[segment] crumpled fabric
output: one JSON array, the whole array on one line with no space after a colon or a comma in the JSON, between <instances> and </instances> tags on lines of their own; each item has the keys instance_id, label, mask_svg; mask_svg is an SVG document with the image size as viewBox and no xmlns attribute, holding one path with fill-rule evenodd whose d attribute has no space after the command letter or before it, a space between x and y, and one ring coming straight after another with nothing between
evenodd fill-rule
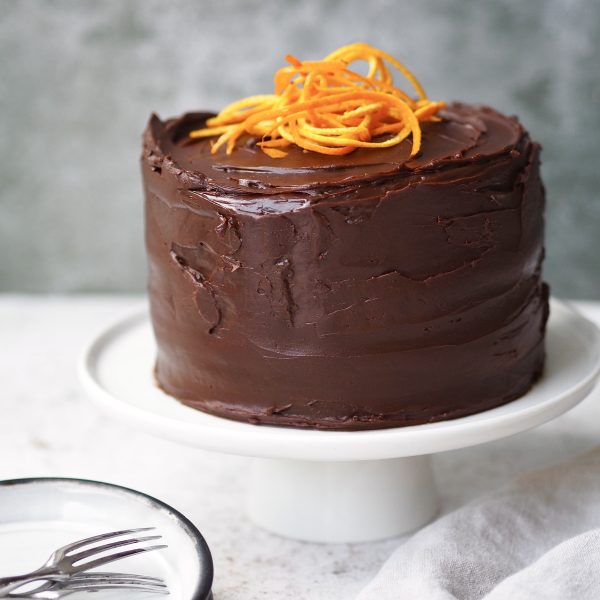
<instances>
[{"instance_id":1,"label":"crumpled fabric","mask_svg":"<svg viewBox=\"0 0 600 600\"><path fill-rule=\"evenodd\" d=\"M567 463L524 474L510 484L431 523L403 543L386 562L378 574L358 596L359 600L600 600L600 447Z\"/></svg>"}]
</instances>

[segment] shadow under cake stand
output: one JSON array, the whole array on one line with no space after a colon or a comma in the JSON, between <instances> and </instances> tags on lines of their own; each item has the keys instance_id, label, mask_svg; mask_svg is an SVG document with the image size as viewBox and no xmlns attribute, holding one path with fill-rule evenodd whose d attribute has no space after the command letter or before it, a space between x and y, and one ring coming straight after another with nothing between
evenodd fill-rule
<instances>
[{"instance_id":1,"label":"shadow under cake stand","mask_svg":"<svg viewBox=\"0 0 600 600\"><path fill-rule=\"evenodd\" d=\"M366 431L341 432L258 426L215 417L185 406L155 387L152 374L156 347L147 312L138 312L106 328L87 346L79 366L80 377L86 389L100 408L135 427L173 441L213 451L255 457L248 495L248 512L253 521L270 531L289 537L317 542L360 542L390 537L413 530L432 519L437 509L437 497L430 460L430 454L476 445L515 434L547 422L573 407L592 390L600 371L600 331L590 322L565 304L552 300L547 334L547 362L544 376L526 395L503 406L463 418L417 426Z\"/></svg>"}]
</instances>

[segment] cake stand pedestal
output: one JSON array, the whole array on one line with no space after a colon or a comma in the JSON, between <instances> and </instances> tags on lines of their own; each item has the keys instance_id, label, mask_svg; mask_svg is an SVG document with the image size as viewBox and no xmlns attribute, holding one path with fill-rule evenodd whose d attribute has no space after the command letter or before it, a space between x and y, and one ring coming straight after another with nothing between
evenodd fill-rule
<instances>
[{"instance_id":1,"label":"cake stand pedestal","mask_svg":"<svg viewBox=\"0 0 600 600\"><path fill-rule=\"evenodd\" d=\"M320 542L357 542L387 538L413 530L430 521L437 512L437 495L434 483L430 455L373 461L355 461L335 462L274 459L254 459L248 495L248 514L253 521L265 529L287 537Z\"/></svg>"},{"instance_id":2,"label":"cake stand pedestal","mask_svg":"<svg viewBox=\"0 0 600 600\"><path fill-rule=\"evenodd\" d=\"M137 313L116 323L98 334L86 349L79 366L79 374L84 386L100 408L140 429L177 442L215 451L255 457L248 496L248 514L259 526L287 537L320 542L360 542L390 537L416 529L432 519L437 509L437 498L431 467L430 454L475 445L521 432L553 419L576 405L592 390L600 371L600 333L596 327L567 305L552 300L547 336L547 362L545 374L528 394L506 405L467 417L419 426L355 432L320 431L249 425L216 417L186 407L156 388L152 378L155 344L147 313Z\"/></svg>"}]
</instances>

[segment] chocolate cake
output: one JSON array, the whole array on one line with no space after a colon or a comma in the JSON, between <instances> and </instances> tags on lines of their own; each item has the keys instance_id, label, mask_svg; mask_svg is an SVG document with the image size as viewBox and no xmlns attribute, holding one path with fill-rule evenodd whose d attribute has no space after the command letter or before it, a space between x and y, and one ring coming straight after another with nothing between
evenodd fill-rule
<instances>
[{"instance_id":1,"label":"chocolate cake","mask_svg":"<svg viewBox=\"0 0 600 600\"><path fill-rule=\"evenodd\" d=\"M455 418L499 406L524 394L541 375L544 362L544 333L548 312L548 287L542 282L544 189L539 174L539 149L518 121L487 107L453 103L439 112L439 120L422 123L421 151L412 157L410 140L385 148L359 148L347 155L329 156L291 146L284 158L267 157L253 136L242 136L231 154L211 152L211 140L190 141L189 132L203 127L209 115L195 112L164 121L153 115L144 134L143 169L151 315L158 347L156 378L161 388L187 405L223 417L259 424L350 430L405 426Z\"/></svg>"}]
</instances>

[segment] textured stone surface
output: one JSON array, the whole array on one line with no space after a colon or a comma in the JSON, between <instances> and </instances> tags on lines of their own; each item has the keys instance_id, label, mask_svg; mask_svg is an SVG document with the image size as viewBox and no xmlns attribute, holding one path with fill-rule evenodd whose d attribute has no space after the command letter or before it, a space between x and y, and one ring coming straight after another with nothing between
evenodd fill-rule
<instances>
[{"instance_id":1,"label":"textured stone surface","mask_svg":"<svg viewBox=\"0 0 600 600\"><path fill-rule=\"evenodd\" d=\"M248 464L247 459L192 449L143 434L98 413L81 390L76 379L75 364L85 342L105 324L144 304L140 298L124 297L36 297L0 295L0 371L2 382L0 420L0 479L37 476L61 476L97 479L136 488L162 499L189 516L204 534L215 558L215 600L351 600L402 540L395 539L377 543L342 545L309 544L284 539L259 530L244 515L244 487ZM474 448L438 454L433 461L441 496L441 510L446 513L479 495L488 493L525 470L565 460L598 444L600 437L600 389L596 390L583 404L545 426L510 438ZM600 304L581 306L600 323Z\"/></svg>"},{"instance_id":2,"label":"textured stone surface","mask_svg":"<svg viewBox=\"0 0 600 600\"><path fill-rule=\"evenodd\" d=\"M142 290L146 274L142 244L141 191L138 172L139 136L152 109L165 116L196 108L217 108L238 97L271 89L271 75L287 52L314 59L344 43L361 39L379 45L403 59L420 77L432 97L487 102L520 118L544 146L544 173L549 193L547 276L557 293L600 298L597 231L600 221L598 156L600 152L600 77L600 4L591 0L500 0L493 2L429 0L410 2L346 0L342 1L238 0L205 1L107 0L100 2L23 0L3 3L0 24L0 255L0 290Z\"/></svg>"}]
</instances>

